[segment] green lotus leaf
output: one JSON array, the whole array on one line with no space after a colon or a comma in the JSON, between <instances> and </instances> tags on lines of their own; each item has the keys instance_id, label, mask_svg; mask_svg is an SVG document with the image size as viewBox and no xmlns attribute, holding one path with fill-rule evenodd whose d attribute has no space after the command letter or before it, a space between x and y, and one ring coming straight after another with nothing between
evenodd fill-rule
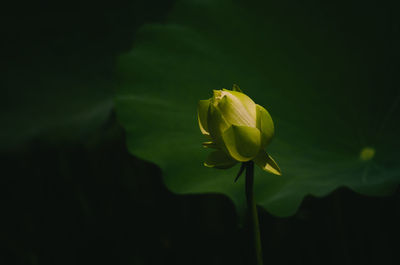
<instances>
[{"instance_id":1,"label":"green lotus leaf","mask_svg":"<svg viewBox=\"0 0 400 265\"><path fill-rule=\"evenodd\" d=\"M131 153L156 164L162 169L165 184L171 191L181 194L221 193L231 198L239 211L245 210L244 177L234 182L239 166L224 170L204 167L203 163L211 150L200 146L207 138L199 132L196 112L198 101L211 97L213 89L230 88L234 82L256 103L268 110L274 120L275 132L273 140L265 149L276 160L282 170L282 177L255 168L255 199L260 206L276 216L288 216L294 214L306 195L323 196L342 186L364 194L380 196L390 194L399 185L400 165L399 93L390 64L397 47L385 46L370 20L362 17L347 18L335 13L324 17L299 2L288 9L284 2L265 1L261 4L250 1L187 1L178 2L165 23L144 26L139 32L133 49L119 59L120 84L115 101L119 120L126 130L128 147ZM351 30L364 33L363 39ZM343 23L357 20L360 24ZM213 132L208 119L209 133ZM262 120L261 131L265 133ZM346 32L340 25L346 25Z\"/></svg>"},{"instance_id":2,"label":"green lotus leaf","mask_svg":"<svg viewBox=\"0 0 400 265\"><path fill-rule=\"evenodd\" d=\"M97 55L96 60L90 59L81 54L76 54L59 58L49 53L49 47L42 44L37 54L32 55L34 59L26 58L23 63L15 65L11 64L4 76L2 87L6 91L2 96L3 103L0 115L0 151L23 150L33 142L48 143L56 145L74 142L82 142L106 125L113 110L113 88L114 84L112 71L103 71L112 65L107 54Z\"/></svg>"}]
</instances>

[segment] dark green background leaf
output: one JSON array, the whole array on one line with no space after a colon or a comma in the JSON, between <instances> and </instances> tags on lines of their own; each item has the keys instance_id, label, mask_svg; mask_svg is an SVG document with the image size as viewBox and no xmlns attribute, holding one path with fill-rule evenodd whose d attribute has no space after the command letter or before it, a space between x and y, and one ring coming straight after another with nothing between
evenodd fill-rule
<instances>
[{"instance_id":1,"label":"dark green background leaf","mask_svg":"<svg viewBox=\"0 0 400 265\"><path fill-rule=\"evenodd\" d=\"M257 203L278 217L294 214L305 195L324 196L340 186L346 186L358 192L371 195L389 195L399 182L400 173L399 160L399 91L393 59L398 57L398 39L384 21L370 19L382 14L363 12L363 6L349 6L337 16L335 9L309 2L301 4L272 3L262 4L251 1L244 3L225 1L183 1L176 6L166 25L153 24L143 27L133 50L120 58L120 69L122 80L116 100L117 113L128 134L128 145L130 152L161 167L167 187L176 193L222 193L230 197L240 211L244 208L244 194L243 179L233 183L238 166L228 171L205 168L202 164L210 151L201 147L202 138L196 120L197 101L211 97L211 89L230 88L235 82L253 99L268 110L275 122L276 136L267 150L280 165L283 175L279 177L256 170L255 189ZM377 152L371 161L360 161L360 150L371 145Z\"/></svg>"},{"instance_id":2,"label":"dark green background leaf","mask_svg":"<svg viewBox=\"0 0 400 265\"><path fill-rule=\"evenodd\" d=\"M0 31L4 40L0 52L0 67L2 75L0 85L3 91L0 118L0 151L17 148L26 147L28 143L49 142L53 144L82 142L102 128L110 117L113 106L115 62L118 54L130 48L137 28L146 22L162 19L172 1L157 2L157 8L154 8L155 1L133 1L108 2L86 1L78 4L70 1L63 1L55 3L9 3L4 9L4 14L0 19Z\"/></svg>"}]
</instances>

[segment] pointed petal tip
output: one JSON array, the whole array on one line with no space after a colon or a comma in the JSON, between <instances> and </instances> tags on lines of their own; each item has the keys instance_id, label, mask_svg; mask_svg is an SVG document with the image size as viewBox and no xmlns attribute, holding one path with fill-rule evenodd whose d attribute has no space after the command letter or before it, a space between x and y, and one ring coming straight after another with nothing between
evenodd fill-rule
<instances>
[{"instance_id":1,"label":"pointed petal tip","mask_svg":"<svg viewBox=\"0 0 400 265\"><path fill-rule=\"evenodd\" d=\"M260 164L257 164L261 169L272 174L279 176L283 175L282 174L281 170L279 168L275 168L273 167L269 164L268 164L265 166L264 167L259 165Z\"/></svg>"},{"instance_id":2,"label":"pointed petal tip","mask_svg":"<svg viewBox=\"0 0 400 265\"><path fill-rule=\"evenodd\" d=\"M203 162L203 166L210 168L213 168L215 166L207 164L207 162Z\"/></svg>"},{"instance_id":3,"label":"pointed petal tip","mask_svg":"<svg viewBox=\"0 0 400 265\"><path fill-rule=\"evenodd\" d=\"M282 172L280 171L276 171L276 170L271 168L271 170L267 169L267 171L275 175L282 176Z\"/></svg>"},{"instance_id":4,"label":"pointed petal tip","mask_svg":"<svg viewBox=\"0 0 400 265\"><path fill-rule=\"evenodd\" d=\"M254 161L259 167L265 171L266 171L275 175L277 175L281 176L282 174L281 170L280 168L272 157L267 153L263 150L257 155L257 156L254 160Z\"/></svg>"},{"instance_id":5,"label":"pointed petal tip","mask_svg":"<svg viewBox=\"0 0 400 265\"><path fill-rule=\"evenodd\" d=\"M243 92L237 84L233 84L232 90L235 91L243 93Z\"/></svg>"}]
</instances>

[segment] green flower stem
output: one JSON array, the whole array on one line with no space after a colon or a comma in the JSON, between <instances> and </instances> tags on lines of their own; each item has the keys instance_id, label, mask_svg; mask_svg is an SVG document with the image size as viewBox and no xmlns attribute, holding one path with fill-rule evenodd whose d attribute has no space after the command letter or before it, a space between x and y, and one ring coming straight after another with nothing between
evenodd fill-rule
<instances>
[{"instance_id":1,"label":"green flower stem","mask_svg":"<svg viewBox=\"0 0 400 265\"><path fill-rule=\"evenodd\" d=\"M245 186L247 202L247 205L249 216L250 225L252 226L254 243L257 265L263 265L261 244L259 224L257 209L256 204L254 197L254 165L253 161L249 161L244 163L246 168L245 181Z\"/></svg>"}]
</instances>

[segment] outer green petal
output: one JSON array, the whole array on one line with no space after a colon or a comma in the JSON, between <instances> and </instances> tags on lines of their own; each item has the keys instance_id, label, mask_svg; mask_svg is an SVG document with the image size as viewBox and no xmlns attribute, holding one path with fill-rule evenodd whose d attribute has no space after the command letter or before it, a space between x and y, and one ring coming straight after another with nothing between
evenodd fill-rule
<instances>
[{"instance_id":1,"label":"outer green petal","mask_svg":"<svg viewBox=\"0 0 400 265\"><path fill-rule=\"evenodd\" d=\"M261 132L261 137L262 147L265 148L270 142L271 141L274 134L274 124L272 119L270 115L266 109L261 106L257 104L256 103L257 119L257 127Z\"/></svg>"},{"instance_id":2,"label":"outer green petal","mask_svg":"<svg viewBox=\"0 0 400 265\"><path fill-rule=\"evenodd\" d=\"M205 135L209 136L207 120L209 106L210 104L210 99L206 100L200 100L198 104L198 121L200 129L203 135Z\"/></svg>"},{"instance_id":3,"label":"outer green petal","mask_svg":"<svg viewBox=\"0 0 400 265\"><path fill-rule=\"evenodd\" d=\"M204 163L205 166L208 167L216 168L221 169L226 169L231 167L237 164L237 161L234 160L222 151L218 150L211 153L210 154L207 159Z\"/></svg>"},{"instance_id":4,"label":"outer green petal","mask_svg":"<svg viewBox=\"0 0 400 265\"><path fill-rule=\"evenodd\" d=\"M263 150L261 150L257 156L258 157L254 158L254 162L262 169L276 175L281 175L281 171L279 167L272 157Z\"/></svg>"},{"instance_id":5,"label":"outer green petal","mask_svg":"<svg viewBox=\"0 0 400 265\"><path fill-rule=\"evenodd\" d=\"M217 107L221 112L227 121L231 124L239 126L245 126L256 127L256 105L252 99L246 95L240 92L223 89L220 100L219 99Z\"/></svg>"},{"instance_id":6,"label":"outer green petal","mask_svg":"<svg viewBox=\"0 0 400 265\"><path fill-rule=\"evenodd\" d=\"M231 125L229 125L221 114L219 110L213 105L215 104L210 104L208 112L207 120L208 124L209 133L212 139L212 141L221 147L223 146L222 139L222 132L226 130Z\"/></svg>"},{"instance_id":7,"label":"outer green petal","mask_svg":"<svg viewBox=\"0 0 400 265\"><path fill-rule=\"evenodd\" d=\"M214 142L210 141L206 142L204 142L202 143L203 147L208 148L212 148L217 149L218 147Z\"/></svg>"},{"instance_id":8,"label":"outer green petal","mask_svg":"<svg viewBox=\"0 0 400 265\"><path fill-rule=\"evenodd\" d=\"M232 125L229 129L225 131L222 135L225 146L229 153L235 160L243 162L251 160L256 157L259 152L261 145L261 135L259 130L255 127L239 126Z\"/></svg>"}]
</instances>

